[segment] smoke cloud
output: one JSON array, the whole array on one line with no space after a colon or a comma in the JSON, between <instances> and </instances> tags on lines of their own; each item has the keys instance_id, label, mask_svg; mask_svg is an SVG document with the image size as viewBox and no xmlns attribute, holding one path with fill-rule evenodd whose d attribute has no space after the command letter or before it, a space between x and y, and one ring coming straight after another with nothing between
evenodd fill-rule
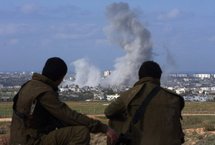
<instances>
[{"instance_id":1,"label":"smoke cloud","mask_svg":"<svg viewBox=\"0 0 215 145\"><path fill-rule=\"evenodd\" d=\"M90 64L88 60L84 59L80 59L73 62L73 64L75 68L75 80L74 84L78 84L80 88L81 87L88 86L94 87L99 85L101 77L100 70L91 64Z\"/></svg>"},{"instance_id":2,"label":"smoke cloud","mask_svg":"<svg viewBox=\"0 0 215 145\"><path fill-rule=\"evenodd\" d=\"M106 11L108 22L109 22L107 26L104 30L110 42L115 44L122 48L125 53L125 55L116 59L114 66L114 70L112 71L110 76L101 82L101 74L98 68L88 63L85 59L81 59L74 62L76 76L76 80L74 83L79 85L80 87L85 86L107 85L108 86L127 86L131 85L136 81L138 77L137 73L142 62L148 60L152 60L152 45L150 41L150 33L144 26L138 18L136 12L130 9L127 3L121 3L114 3L108 6Z\"/></svg>"},{"instance_id":3,"label":"smoke cloud","mask_svg":"<svg viewBox=\"0 0 215 145\"><path fill-rule=\"evenodd\" d=\"M116 62L114 66L114 70L113 70L109 79L110 86L111 85L117 85L115 86L124 85L130 85L134 83L137 79L137 72L139 68L143 61L150 60L152 59L152 45L150 41L150 33L144 26L138 18L137 14L132 10L129 7L127 3L121 3L123 2L119 3L114 3L108 6L107 9L107 17L109 21L109 25L105 28L105 31L109 40L113 43L117 44L118 45L125 51L125 55L121 57L116 59Z\"/></svg>"}]
</instances>

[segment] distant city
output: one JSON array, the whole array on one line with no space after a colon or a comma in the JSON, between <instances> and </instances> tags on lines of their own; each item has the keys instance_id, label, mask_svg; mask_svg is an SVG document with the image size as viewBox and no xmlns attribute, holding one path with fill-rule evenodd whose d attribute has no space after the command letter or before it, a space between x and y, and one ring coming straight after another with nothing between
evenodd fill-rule
<instances>
[{"instance_id":1,"label":"distant city","mask_svg":"<svg viewBox=\"0 0 215 145\"><path fill-rule=\"evenodd\" d=\"M215 101L215 74L203 73L172 73L166 75L162 77L161 81L161 85L166 88L183 96L186 101L196 101L200 102L209 101ZM105 87L98 86L94 87L88 86L80 87L76 84L73 83L75 79L75 74L70 72L65 78L63 82L59 88L60 99L64 101L68 101L72 100L77 101L81 100L88 101L110 101L118 97L121 92L126 90L130 88L129 86L119 87ZM11 101L23 83L31 79L33 72L0 72L0 101ZM111 75L111 71L105 71L101 77L104 79Z\"/></svg>"}]
</instances>

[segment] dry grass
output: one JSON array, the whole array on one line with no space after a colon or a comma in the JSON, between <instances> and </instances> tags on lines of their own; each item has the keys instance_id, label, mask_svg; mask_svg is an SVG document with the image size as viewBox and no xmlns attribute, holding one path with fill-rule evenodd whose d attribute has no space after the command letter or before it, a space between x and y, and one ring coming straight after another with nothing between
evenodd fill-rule
<instances>
[{"instance_id":1,"label":"dry grass","mask_svg":"<svg viewBox=\"0 0 215 145\"><path fill-rule=\"evenodd\" d=\"M184 130L185 134L185 141L184 145L215 145L215 132L213 131L205 131L205 129L203 128L198 128L194 129L186 129Z\"/></svg>"},{"instance_id":2,"label":"dry grass","mask_svg":"<svg viewBox=\"0 0 215 145\"><path fill-rule=\"evenodd\" d=\"M185 102L185 106L183 110L183 113L188 114L215 114L215 102Z\"/></svg>"},{"instance_id":3,"label":"dry grass","mask_svg":"<svg viewBox=\"0 0 215 145\"><path fill-rule=\"evenodd\" d=\"M215 124L215 116L199 115L195 116L183 116L182 125L184 129L195 128L202 128L206 127L206 126L211 124Z\"/></svg>"},{"instance_id":4,"label":"dry grass","mask_svg":"<svg viewBox=\"0 0 215 145\"><path fill-rule=\"evenodd\" d=\"M107 137L103 134L99 133L101 134L91 134L91 138L90 145L106 145L106 141Z\"/></svg>"},{"instance_id":5,"label":"dry grass","mask_svg":"<svg viewBox=\"0 0 215 145\"><path fill-rule=\"evenodd\" d=\"M104 110L106 106L109 102L103 101L93 101L89 102L83 101L68 101L65 103L73 109L85 114L103 114ZM183 111L183 113L187 114L215 114L215 102L186 102ZM10 102L0 102L0 117L11 117L12 113L12 103Z\"/></svg>"},{"instance_id":6,"label":"dry grass","mask_svg":"<svg viewBox=\"0 0 215 145\"><path fill-rule=\"evenodd\" d=\"M3 135L5 136L0 136L0 145L9 145L9 136L7 135Z\"/></svg>"}]
</instances>

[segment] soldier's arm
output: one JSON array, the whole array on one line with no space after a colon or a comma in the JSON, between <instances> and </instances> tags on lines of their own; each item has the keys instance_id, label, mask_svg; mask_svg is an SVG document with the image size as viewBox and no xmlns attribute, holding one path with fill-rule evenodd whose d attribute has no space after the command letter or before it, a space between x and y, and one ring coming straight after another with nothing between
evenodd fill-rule
<instances>
[{"instance_id":1,"label":"soldier's arm","mask_svg":"<svg viewBox=\"0 0 215 145\"><path fill-rule=\"evenodd\" d=\"M184 101L182 97L176 94L174 94L175 100L174 98L173 103L172 101L170 105L172 109L173 108L171 113L174 113L170 116L175 116L172 121L174 128L173 132L172 133L173 136L171 137L174 137L178 142L180 144L184 143L184 135L180 119L182 118L181 116L181 112L184 106Z\"/></svg>"},{"instance_id":2,"label":"soldier's arm","mask_svg":"<svg viewBox=\"0 0 215 145\"><path fill-rule=\"evenodd\" d=\"M121 99L123 98L119 97L116 99L108 105L105 109L104 113L108 119L119 118L123 118L126 114L126 108L122 100Z\"/></svg>"},{"instance_id":3,"label":"soldier's arm","mask_svg":"<svg viewBox=\"0 0 215 145\"><path fill-rule=\"evenodd\" d=\"M44 94L39 100L42 106L50 113L55 117L60 120L69 125L82 125L88 127L90 131L95 133L97 132L101 132L106 133L107 131L107 125L104 124L97 120L87 117L87 116L77 112L78 111L73 110L70 108L64 103L59 100L58 97L57 93L53 92L48 92Z\"/></svg>"}]
</instances>

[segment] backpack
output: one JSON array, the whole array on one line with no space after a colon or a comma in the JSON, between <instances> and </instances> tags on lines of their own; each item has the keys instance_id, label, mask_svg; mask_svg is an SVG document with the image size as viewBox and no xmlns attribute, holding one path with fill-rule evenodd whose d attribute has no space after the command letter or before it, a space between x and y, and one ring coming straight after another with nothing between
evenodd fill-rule
<instances>
[{"instance_id":1,"label":"backpack","mask_svg":"<svg viewBox=\"0 0 215 145\"><path fill-rule=\"evenodd\" d=\"M121 114L121 117L117 118L111 118L109 121L109 125L120 134L118 145L129 145L132 139L132 138L136 138L132 141L132 144L157 144L161 143L166 144L170 143L171 144L180 144L184 142L184 135L181 126L180 122L181 112L184 106L184 101L182 97L171 92L165 89L159 87L157 91L155 91L156 86L147 96L147 93L142 103L137 111L132 113L133 115L132 117L130 113L126 113L129 109L127 104L127 110ZM139 121L141 118L141 124L143 125L143 120L149 121L150 117L149 116L150 113L148 112L145 114L148 105L153 98L160 89L162 91L159 91L165 94L163 95L170 95L163 100L163 101L167 101L169 104L173 103L174 108L170 108L167 106L165 106L169 108L163 108L163 110L167 110L167 112L163 111L160 112L165 113L163 114L158 114L156 115L161 116L161 118L158 117L157 119L162 121L162 117L163 116L169 116L170 122L170 126L166 125L166 128L162 128L162 125L159 125L159 132L157 135L158 138L153 140L153 136L152 133L157 131L158 128L153 127L151 128L147 126L143 127L142 125L141 127L147 130L150 129L150 131L151 135L147 136L144 132L147 132L141 129L140 130ZM128 100L130 99L129 103L130 103L132 99L140 93L145 92L144 87L145 89L146 84L142 85L138 91L133 91L127 92L127 96L133 96L130 98L123 98L122 101L127 99ZM158 102L162 97L159 94L158 99L157 99L151 102L152 103L155 105L150 105L150 108L154 107L154 109L158 111L159 113L160 109L157 110L155 104L154 103ZM173 135L168 131L175 130L174 128L176 128L177 133ZM168 141L162 141L162 136L159 140L159 136L161 136L164 135ZM174 113L173 114L169 114L168 110L170 111L174 111ZM144 114L149 117L144 119ZM148 97L149 99L150 97L149 101L146 101ZM179 106L175 104L179 104L180 102L180 106ZM133 95L132 92L136 92ZM147 111L152 111L151 109ZM152 92L155 92L154 95ZM148 103L143 103L146 102ZM166 119L165 117L163 118Z\"/></svg>"},{"instance_id":2,"label":"backpack","mask_svg":"<svg viewBox=\"0 0 215 145\"><path fill-rule=\"evenodd\" d=\"M132 120L125 117L125 114L124 116L124 120L114 119L109 121L109 126L113 128L114 129L118 132L121 132L119 136L118 140L115 145L129 145L131 143L132 139L132 131L131 129L133 125L137 124L140 119L144 117L144 114L148 105L153 98L158 92L160 89L159 85L158 87L157 85L146 97L139 108L137 110L134 116L133 116ZM123 130L123 129L126 123L128 127L129 128ZM117 130L115 129L119 129Z\"/></svg>"}]
</instances>

